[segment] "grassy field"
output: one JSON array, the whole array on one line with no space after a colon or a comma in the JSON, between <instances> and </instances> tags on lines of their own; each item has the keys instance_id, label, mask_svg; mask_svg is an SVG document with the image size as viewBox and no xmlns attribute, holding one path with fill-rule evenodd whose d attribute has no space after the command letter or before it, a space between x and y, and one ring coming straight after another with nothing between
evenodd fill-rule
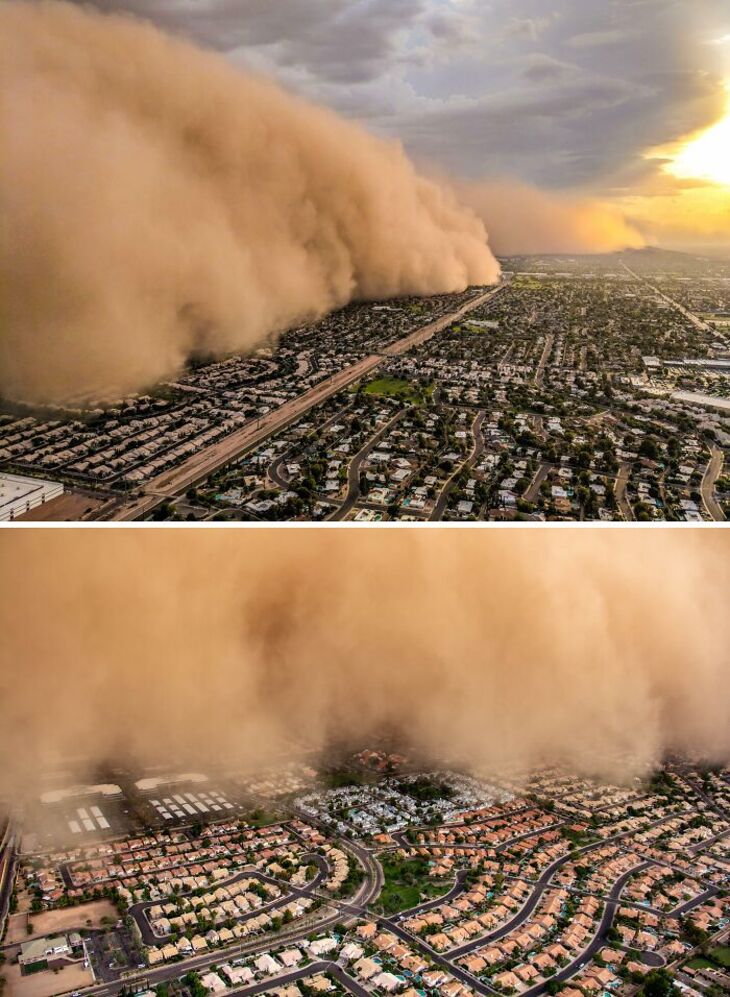
<instances>
[{"instance_id":1,"label":"grassy field","mask_svg":"<svg viewBox=\"0 0 730 997\"><path fill-rule=\"evenodd\" d=\"M380 861L384 872L384 885L376 904L379 910L388 915L414 907L423 900L438 897L449 889L451 884L433 880L428 877L429 864L423 859L401 859L390 856L383 856Z\"/></svg>"},{"instance_id":2,"label":"grassy field","mask_svg":"<svg viewBox=\"0 0 730 997\"><path fill-rule=\"evenodd\" d=\"M689 968L696 969L700 969L715 968L714 964L702 957L695 957L687 962L686 964Z\"/></svg>"},{"instance_id":3,"label":"grassy field","mask_svg":"<svg viewBox=\"0 0 730 997\"><path fill-rule=\"evenodd\" d=\"M246 822L253 827L260 828L279 821L281 817L277 813L260 808L258 808L245 815Z\"/></svg>"},{"instance_id":4,"label":"grassy field","mask_svg":"<svg viewBox=\"0 0 730 997\"><path fill-rule=\"evenodd\" d=\"M725 968L730 967L730 946L719 946L710 950L710 957L716 962Z\"/></svg>"},{"instance_id":5,"label":"grassy field","mask_svg":"<svg viewBox=\"0 0 730 997\"><path fill-rule=\"evenodd\" d=\"M384 376L370 382L364 389L365 393L373 395L383 395L416 404L421 404L432 395L433 386L422 387L406 380Z\"/></svg>"},{"instance_id":6,"label":"grassy field","mask_svg":"<svg viewBox=\"0 0 730 997\"><path fill-rule=\"evenodd\" d=\"M512 285L521 290L537 290L541 289L545 286L545 282L536 279L532 277L517 275L513 280Z\"/></svg>"},{"instance_id":7,"label":"grassy field","mask_svg":"<svg viewBox=\"0 0 730 997\"><path fill-rule=\"evenodd\" d=\"M709 950L707 957L698 956L688 961L687 965L691 968L696 969L713 969L721 967L726 968L730 967L730 946L719 946Z\"/></svg>"}]
</instances>

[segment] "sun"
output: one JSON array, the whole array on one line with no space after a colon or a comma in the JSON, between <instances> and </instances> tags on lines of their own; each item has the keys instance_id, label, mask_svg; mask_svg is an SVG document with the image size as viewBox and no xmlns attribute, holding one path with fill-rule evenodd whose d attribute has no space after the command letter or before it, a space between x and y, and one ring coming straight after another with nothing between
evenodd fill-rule
<instances>
[{"instance_id":1,"label":"sun","mask_svg":"<svg viewBox=\"0 0 730 997\"><path fill-rule=\"evenodd\" d=\"M666 172L680 179L700 179L721 185L730 186L730 105L724 118L678 150L664 168Z\"/></svg>"}]
</instances>

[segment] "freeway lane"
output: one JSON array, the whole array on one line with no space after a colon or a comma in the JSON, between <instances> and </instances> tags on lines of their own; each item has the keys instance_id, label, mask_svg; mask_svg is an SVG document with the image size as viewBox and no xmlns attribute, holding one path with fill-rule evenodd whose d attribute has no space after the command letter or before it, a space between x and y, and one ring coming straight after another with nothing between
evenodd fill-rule
<instances>
[{"instance_id":1,"label":"freeway lane","mask_svg":"<svg viewBox=\"0 0 730 997\"><path fill-rule=\"evenodd\" d=\"M9 913L10 901L12 894L15 876L16 855L15 850L15 836L9 821L4 831L2 843L0 843L0 938L3 937L5 924Z\"/></svg>"},{"instance_id":2,"label":"freeway lane","mask_svg":"<svg viewBox=\"0 0 730 997\"><path fill-rule=\"evenodd\" d=\"M710 326L705 322L678 302L668 296L632 270L621 260L621 266L636 280L651 290L659 297L682 314L686 318L697 328L703 331L711 331Z\"/></svg>"},{"instance_id":3,"label":"freeway lane","mask_svg":"<svg viewBox=\"0 0 730 997\"><path fill-rule=\"evenodd\" d=\"M150 480L144 487L144 494L120 507L112 518L118 521L131 521L146 515L167 498L180 494L229 462L257 446L272 434L284 428L319 403L375 370L389 358L401 355L446 328L469 312L481 306L506 286L505 281L467 302L458 309L408 335L385 349L382 353L370 355L336 373L280 407L203 449L174 468Z\"/></svg>"},{"instance_id":4,"label":"freeway lane","mask_svg":"<svg viewBox=\"0 0 730 997\"><path fill-rule=\"evenodd\" d=\"M165 499L180 494L229 462L257 446L272 434L284 428L316 405L372 371L384 361L381 355L370 355L334 375L254 422L248 424L221 440L205 448L177 466L153 479L145 487L148 493L120 508L112 519L121 521L134 520L149 513Z\"/></svg>"}]
</instances>

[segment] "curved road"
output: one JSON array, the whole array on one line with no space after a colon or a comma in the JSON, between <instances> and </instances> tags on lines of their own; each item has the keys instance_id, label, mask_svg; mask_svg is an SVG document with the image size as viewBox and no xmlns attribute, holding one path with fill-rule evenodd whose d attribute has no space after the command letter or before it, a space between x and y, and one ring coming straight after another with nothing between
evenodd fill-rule
<instances>
[{"instance_id":1,"label":"curved road","mask_svg":"<svg viewBox=\"0 0 730 997\"><path fill-rule=\"evenodd\" d=\"M711 457L703 476L700 489L703 503L708 514L714 521L725 521L725 516L715 496L714 488L716 480L721 474L725 455L721 449L713 445L711 449Z\"/></svg>"},{"instance_id":2,"label":"curved road","mask_svg":"<svg viewBox=\"0 0 730 997\"><path fill-rule=\"evenodd\" d=\"M315 891L328 873L327 862L320 856L310 856L318 866L319 870L314 879L303 887L292 887L287 884L287 890L280 896L248 912L244 912L236 919L240 924L256 917L262 913L266 913L284 906L296 898L308 896L310 891ZM146 913L148 909L167 901L141 901L130 906L128 912L135 920L142 936L144 943L148 946L164 944L171 934L157 935L152 930ZM274 885L282 889L284 883L253 868L249 868L238 873L229 879L217 883L209 889L225 888L243 879L254 879ZM194 895L196 891L192 890L184 894L178 894L181 898Z\"/></svg>"},{"instance_id":3,"label":"curved road","mask_svg":"<svg viewBox=\"0 0 730 997\"><path fill-rule=\"evenodd\" d=\"M348 484L346 497L340 506L326 518L335 521L343 520L355 504L360 496L360 486L359 482L360 468L363 462L391 428L405 413L408 409L402 408L375 433L365 445L353 456L348 469Z\"/></svg>"},{"instance_id":4,"label":"curved road","mask_svg":"<svg viewBox=\"0 0 730 997\"><path fill-rule=\"evenodd\" d=\"M641 863L622 875L614 884L605 902L605 908L597 930L588 946L581 952L579 956L562 969L557 972L551 979L560 983L566 981L585 965L607 941L607 935L613 924L617 909L620 904L620 897L623 890L630 877L649 865L649 863ZM546 982L543 982L522 993L521 997L535 997L545 992Z\"/></svg>"},{"instance_id":5,"label":"curved road","mask_svg":"<svg viewBox=\"0 0 730 997\"><path fill-rule=\"evenodd\" d=\"M619 468L619 472L615 481L614 490L617 504L624 519L628 522L632 522L634 519L633 511L626 495L626 489L631 469L629 464L623 462Z\"/></svg>"},{"instance_id":6,"label":"curved road","mask_svg":"<svg viewBox=\"0 0 730 997\"><path fill-rule=\"evenodd\" d=\"M485 411L480 409L477 413L471 426L474 442L472 449L469 455L452 474L443 487L432 513L429 517L429 521L438 521L443 516L454 481L462 471L470 469L478 460L486 448L485 442L481 432L481 428L485 417Z\"/></svg>"},{"instance_id":7,"label":"curved road","mask_svg":"<svg viewBox=\"0 0 730 997\"><path fill-rule=\"evenodd\" d=\"M288 490L291 484L289 478L283 474L282 468L290 459L298 454L303 454L307 452L308 446L302 447L302 439L286 450L269 465L267 472L269 479L276 485L284 490ZM327 429L338 420L351 408L353 403L349 401L318 428L320 432Z\"/></svg>"}]
</instances>

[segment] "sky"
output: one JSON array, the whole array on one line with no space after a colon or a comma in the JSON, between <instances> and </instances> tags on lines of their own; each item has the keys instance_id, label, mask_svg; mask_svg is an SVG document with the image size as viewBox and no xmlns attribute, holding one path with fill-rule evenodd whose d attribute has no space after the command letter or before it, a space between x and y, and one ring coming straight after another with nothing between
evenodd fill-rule
<instances>
[{"instance_id":1,"label":"sky","mask_svg":"<svg viewBox=\"0 0 730 997\"><path fill-rule=\"evenodd\" d=\"M465 180L506 178L604 201L622 210L650 241L676 248L730 244L730 123L708 140L703 134L730 116L730 5L720 0L275 0L93 0L100 10L133 13L221 53L233 64L269 75L290 89L362 122L376 133L399 138L419 165Z\"/></svg>"}]
</instances>

